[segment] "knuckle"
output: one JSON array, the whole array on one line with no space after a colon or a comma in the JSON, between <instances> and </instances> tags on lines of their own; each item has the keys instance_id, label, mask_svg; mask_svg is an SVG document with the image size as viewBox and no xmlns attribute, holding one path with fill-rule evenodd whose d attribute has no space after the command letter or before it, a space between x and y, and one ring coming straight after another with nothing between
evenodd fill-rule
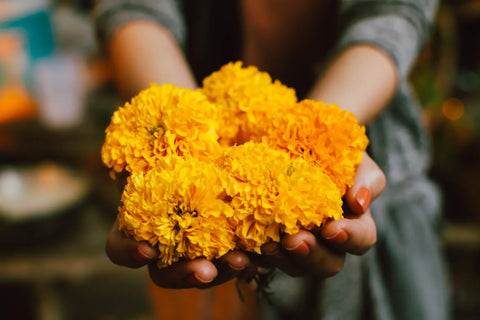
<instances>
[{"instance_id":1,"label":"knuckle","mask_svg":"<svg viewBox=\"0 0 480 320\"><path fill-rule=\"evenodd\" d=\"M117 265L123 266L127 264L127 262L122 260L119 256L115 247L110 238L109 238L106 243L105 248L105 252L107 256L111 262Z\"/></svg>"},{"instance_id":2,"label":"knuckle","mask_svg":"<svg viewBox=\"0 0 480 320\"><path fill-rule=\"evenodd\" d=\"M321 272L322 277L326 278L331 277L336 275L342 271L344 266L343 264L340 264L332 266L331 267L326 269Z\"/></svg>"},{"instance_id":3,"label":"knuckle","mask_svg":"<svg viewBox=\"0 0 480 320\"><path fill-rule=\"evenodd\" d=\"M337 261L332 261L332 263L320 269L318 275L321 277L326 278L334 276L341 272L344 268L344 263L345 261L344 256L343 258L335 259Z\"/></svg>"},{"instance_id":4,"label":"knuckle","mask_svg":"<svg viewBox=\"0 0 480 320\"><path fill-rule=\"evenodd\" d=\"M378 240L377 236L376 229L375 232L371 239L369 248L373 247L377 242L377 238Z\"/></svg>"},{"instance_id":5,"label":"knuckle","mask_svg":"<svg viewBox=\"0 0 480 320\"><path fill-rule=\"evenodd\" d=\"M386 186L387 181L385 173L377 166L376 167L376 171L375 169L372 173L371 182L373 194L372 193L373 198L375 198L381 194L384 190Z\"/></svg>"},{"instance_id":6,"label":"knuckle","mask_svg":"<svg viewBox=\"0 0 480 320\"><path fill-rule=\"evenodd\" d=\"M332 275L335 275L341 272L344 268L344 261L342 258L342 260L335 264L334 265L331 272L332 272Z\"/></svg>"},{"instance_id":7,"label":"knuckle","mask_svg":"<svg viewBox=\"0 0 480 320\"><path fill-rule=\"evenodd\" d=\"M386 177L385 173L381 170L379 169L377 180L378 180L378 184L380 185L380 189L383 191L383 190L386 186Z\"/></svg>"}]
</instances>

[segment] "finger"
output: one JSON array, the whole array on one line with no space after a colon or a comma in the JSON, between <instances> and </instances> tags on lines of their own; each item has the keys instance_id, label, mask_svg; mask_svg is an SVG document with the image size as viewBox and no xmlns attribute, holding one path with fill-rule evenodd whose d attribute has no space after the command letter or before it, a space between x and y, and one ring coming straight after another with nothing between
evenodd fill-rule
<instances>
[{"instance_id":1,"label":"finger","mask_svg":"<svg viewBox=\"0 0 480 320\"><path fill-rule=\"evenodd\" d=\"M376 243L377 237L376 226L369 210L364 214L351 219L341 219L334 221L328 222L324 227L321 234L323 238L336 249L359 255L363 254L371 248Z\"/></svg>"},{"instance_id":2,"label":"finger","mask_svg":"<svg viewBox=\"0 0 480 320\"><path fill-rule=\"evenodd\" d=\"M108 236L105 249L108 256L112 262L118 265L134 268L138 268L143 266L150 262L155 261L158 256L158 251L146 242L139 242L126 237L118 228L118 221L116 221L113 226Z\"/></svg>"},{"instance_id":3,"label":"finger","mask_svg":"<svg viewBox=\"0 0 480 320\"><path fill-rule=\"evenodd\" d=\"M344 265L345 253L337 250L333 250L324 244L317 241L316 237L310 232L302 230L300 232L294 235L287 235L282 238L282 245L288 253L290 264L284 264L289 268L285 269L287 273L295 276L298 275L305 275L309 274L324 278L332 276L336 274L342 270Z\"/></svg>"},{"instance_id":4,"label":"finger","mask_svg":"<svg viewBox=\"0 0 480 320\"><path fill-rule=\"evenodd\" d=\"M121 171L123 172L117 173L115 175L115 180L117 187L119 191L123 191L127 182L129 175L130 174L126 171Z\"/></svg>"},{"instance_id":5,"label":"finger","mask_svg":"<svg viewBox=\"0 0 480 320\"><path fill-rule=\"evenodd\" d=\"M243 270L249 265L250 261L249 257L243 252L235 250L227 253L220 260L222 265L223 265L233 272L236 271L241 271Z\"/></svg>"},{"instance_id":6,"label":"finger","mask_svg":"<svg viewBox=\"0 0 480 320\"><path fill-rule=\"evenodd\" d=\"M278 242L270 242L261 246L261 250L262 254L258 256L258 262L261 267L269 268L273 268L277 267L284 268L283 264L285 264L287 260L287 256L283 249L281 244Z\"/></svg>"},{"instance_id":7,"label":"finger","mask_svg":"<svg viewBox=\"0 0 480 320\"><path fill-rule=\"evenodd\" d=\"M225 255L215 263L219 272L217 277L212 284L217 285L223 283L237 277L250 279L255 274L256 270L256 264L253 264L251 260L247 254L241 251L236 250L230 252Z\"/></svg>"},{"instance_id":8,"label":"finger","mask_svg":"<svg viewBox=\"0 0 480 320\"><path fill-rule=\"evenodd\" d=\"M381 194L385 188L386 184L386 179L383 172L367 153L364 152L362 162L359 166L356 173L355 178L354 186L348 190L345 197L348 204L353 213L358 214L362 214L366 212L371 202Z\"/></svg>"},{"instance_id":9,"label":"finger","mask_svg":"<svg viewBox=\"0 0 480 320\"><path fill-rule=\"evenodd\" d=\"M252 269L249 257L245 253L238 251L232 251L223 256L222 258L214 262L201 258L189 261L178 262L168 267L159 269L155 264L149 265L150 275L153 281L158 285L165 288L207 288L221 284L230 280L238 276L242 273Z\"/></svg>"},{"instance_id":10,"label":"finger","mask_svg":"<svg viewBox=\"0 0 480 320\"><path fill-rule=\"evenodd\" d=\"M153 282L159 286L165 288L181 289L183 288L206 287L215 280L218 274L217 269L213 263L204 258L200 258L192 260L177 262L169 266L159 269L156 263L149 264L149 273Z\"/></svg>"}]
</instances>

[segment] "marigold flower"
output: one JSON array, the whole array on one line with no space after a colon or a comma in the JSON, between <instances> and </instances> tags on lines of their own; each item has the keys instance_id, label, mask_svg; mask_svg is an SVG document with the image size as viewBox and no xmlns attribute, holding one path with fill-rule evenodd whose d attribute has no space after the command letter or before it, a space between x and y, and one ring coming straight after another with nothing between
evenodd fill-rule
<instances>
[{"instance_id":1,"label":"marigold flower","mask_svg":"<svg viewBox=\"0 0 480 320\"><path fill-rule=\"evenodd\" d=\"M169 155L191 156L199 158L212 158L219 150L218 137L215 131L217 112L215 106L210 103L203 94L189 89L179 88L172 85L161 85L151 84L149 88L142 91L113 114L110 124L106 130L106 138L102 150L102 161L116 173L125 170L129 172L141 171L145 172L154 167L160 158Z\"/></svg>"},{"instance_id":2,"label":"marigold flower","mask_svg":"<svg viewBox=\"0 0 480 320\"><path fill-rule=\"evenodd\" d=\"M217 166L228 172L228 181L224 183L227 196L231 199L230 204L234 212L232 219L242 248L260 253L260 246L270 241L279 241L281 233L295 234L302 228L311 229L315 226L320 226L329 219L339 219L342 215L342 202L340 194L334 183L330 179L320 168L300 158L291 159L287 152L279 150L274 150L264 143L248 142L242 145L231 147L225 150L224 155L216 161Z\"/></svg>"},{"instance_id":3,"label":"marigold flower","mask_svg":"<svg viewBox=\"0 0 480 320\"><path fill-rule=\"evenodd\" d=\"M239 144L248 141L251 133L258 135L263 133L263 126L268 114L274 111L281 112L295 104L297 99L294 89L288 87L282 84L277 80L273 81L269 74L265 72L260 72L255 66L243 67L241 61L233 63L228 63L204 79L201 91L207 96L209 100L218 106L220 118L216 128L223 145Z\"/></svg>"},{"instance_id":4,"label":"marigold flower","mask_svg":"<svg viewBox=\"0 0 480 320\"><path fill-rule=\"evenodd\" d=\"M164 267L182 259L193 259L199 257L210 259L219 258L235 247L235 238L233 230L227 219L233 215L233 209L223 201L224 193L218 169L211 163L203 162L192 158L187 161L177 156L169 156L159 160L156 167L145 173L141 171L132 173L128 179L125 189L122 195L122 205L119 209L118 217L120 230L138 241L148 241L151 245L159 247L160 255L158 263L159 267Z\"/></svg>"},{"instance_id":5,"label":"marigold flower","mask_svg":"<svg viewBox=\"0 0 480 320\"><path fill-rule=\"evenodd\" d=\"M300 157L312 162L325 171L337 186L343 197L347 188L353 186L356 169L361 162L363 153L366 149L369 141L365 133L365 127L359 125L354 115L334 104L328 105L320 101L304 100L299 102L287 112L271 114L271 121L266 122L266 134L262 136L252 137L253 140L261 140L275 148L287 151L293 157Z\"/></svg>"},{"instance_id":6,"label":"marigold flower","mask_svg":"<svg viewBox=\"0 0 480 320\"><path fill-rule=\"evenodd\" d=\"M355 172L368 143L364 127L359 125L354 115L335 106L311 100L298 101L294 90L283 85L255 67L242 67L242 62L227 64L204 80L203 87L197 91L166 85L152 85L116 111L112 117L102 149L102 161L115 172L126 171L130 173L118 213L119 227L126 235L138 241L146 241L160 249L159 268L181 260L202 257L215 260L235 248L259 253L262 245L271 241L280 241L281 234L296 234L302 229L310 230L342 215L342 197L348 187L353 185Z\"/></svg>"}]
</instances>

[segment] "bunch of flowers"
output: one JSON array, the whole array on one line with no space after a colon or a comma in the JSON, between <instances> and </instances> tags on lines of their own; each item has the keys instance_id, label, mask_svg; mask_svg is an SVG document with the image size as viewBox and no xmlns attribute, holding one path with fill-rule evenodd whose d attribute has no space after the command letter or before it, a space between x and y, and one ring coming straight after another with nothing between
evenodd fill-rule
<instances>
[{"instance_id":1,"label":"bunch of flowers","mask_svg":"<svg viewBox=\"0 0 480 320\"><path fill-rule=\"evenodd\" d=\"M179 88L169 84L163 86L152 84L147 90L143 90L129 102L115 111L107 128L105 142L102 148L102 159L105 165L117 173L124 171L131 173L136 172L145 172L156 167L158 162L162 157L170 155L189 156L201 159L212 159L220 152L217 134L215 128L218 112L215 105L211 104L202 93L185 88Z\"/></svg>"},{"instance_id":2,"label":"bunch of flowers","mask_svg":"<svg viewBox=\"0 0 480 320\"><path fill-rule=\"evenodd\" d=\"M271 120L265 124L265 135L252 137L251 140L260 140L277 149L284 150L292 157L299 157L311 162L324 170L335 184L343 197L348 187L353 185L356 168L362 159L362 153L369 143L365 133L365 127L359 126L355 116L336 105L328 105L323 102L306 99L297 103L289 112L272 114Z\"/></svg>"},{"instance_id":3,"label":"bunch of flowers","mask_svg":"<svg viewBox=\"0 0 480 320\"><path fill-rule=\"evenodd\" d=\"M116 111L107 130L102 152L102 160L114 173L127 172L129 176L123 193L118 215L120 229L128 236L140 241L147 241L160 250L159 267L165 267L179 260L200 257L215 260L234 248L260 253L260 247L265 243L279 241L282 234L296 234L301 228L309 230L323 225L327 220L342 218L342 197L353 182L355 171L368 144L364 127L359 125L354 116L336 106L310 100L297 101L295 92L254 67L242 67L241 62L227 64L204 80L203 87L195 91L168 85L152 85Z\"/></svg>"},{"instance_id":4,"label":"bunch of flowers","mask_svg":"<svg viewBox=\"0 0 480 320\"><path fill-rule=\"evenodd\" d=\"M321 168L301 158L291 158L287 153L280 150L276 150L264 143L248 142L242 145L231 147L225 150L224 155L215 162L218 167L228 173L225 185L225 191L233 212L232 220L238 240L239 247L245 250L260 253L260 245L272 241L279 242L281 233L294 234L302 228L311 229L315 226L319 226L329 219L339 219L342 215L340 192Z\"/></svg>"},{"instance_id":5,"label":"bunch of flowers","mask_svg":"<svg viewBox=\"0 0 480 320\"><path fill-rule=\"evenodd\" d=\"M118 218L120 227L127 234L140 241L147 241L152 245L158 247L161 253L159 262L159 266L166 266L183 258L193 259L200 256L210 259L219 257L236 247L234 232L228 219L233 216L233 209L222 200L224 196L224 188L220 173L213 163L191 158L187 160L178 156L167 156L158 160L156 167L145 172L141 171L133 172L128 178L122 197L123 206L119 210Z\"/></svg>"},{"instance_id":6,"label":"bunch of flowers","mask_svg":"<svg viewBox=\"0 0 480 320\"><path fill-rule=\"evenodd\" d=\"M209 101L216 105L219 113L216 129L220 137L220 141L223 146L229 146L243 143L249 140L249 135L253 134L260 136L264 134L264 124L268 122L272 111L279 112L287 112L297 101L295 90L284 85L277 80L273 81L268 73L261 72L255 67L242 68L242 62L228 63L203 80L203 87L199 90L207 96Z\"/></svg>"}]
</instances>

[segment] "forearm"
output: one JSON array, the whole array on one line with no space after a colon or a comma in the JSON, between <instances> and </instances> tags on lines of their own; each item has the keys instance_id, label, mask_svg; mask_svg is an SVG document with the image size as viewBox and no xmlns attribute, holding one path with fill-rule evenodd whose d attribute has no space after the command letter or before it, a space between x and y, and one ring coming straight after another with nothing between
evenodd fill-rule
<instances>
[{"instance_id":1,"label":"forearm","mask_svg":"<svg viewBox=\"0 0 480 320\"><path fill-rule=\"evenodd\" d=\"M127 99L136 94L141 90L146 88L153 82L158 84L171 83L183 87L196 88L196 83L182 52L175 40L167 30L160 25L153 22L145 21L132 21L115 32L109 47L110 60L113 71L115 81L122 96Z\"/></svg>"},{"instance_id":2,"label":"forearm","mask_svg":"<svg viewBox=\"0 0 480 320\"><path fill-rule=\"evenodd\" d=\"M319 76L308 96L311 99L324 101L329 104L337 104L343 109L352 112L361 124L365 124L372 120L388 103L394 94L397 86L397 72L395 64L391 58L381 50L368 45L359 44L348 48L333 59L323 74Z\"/></svg>"}]
</instances>

